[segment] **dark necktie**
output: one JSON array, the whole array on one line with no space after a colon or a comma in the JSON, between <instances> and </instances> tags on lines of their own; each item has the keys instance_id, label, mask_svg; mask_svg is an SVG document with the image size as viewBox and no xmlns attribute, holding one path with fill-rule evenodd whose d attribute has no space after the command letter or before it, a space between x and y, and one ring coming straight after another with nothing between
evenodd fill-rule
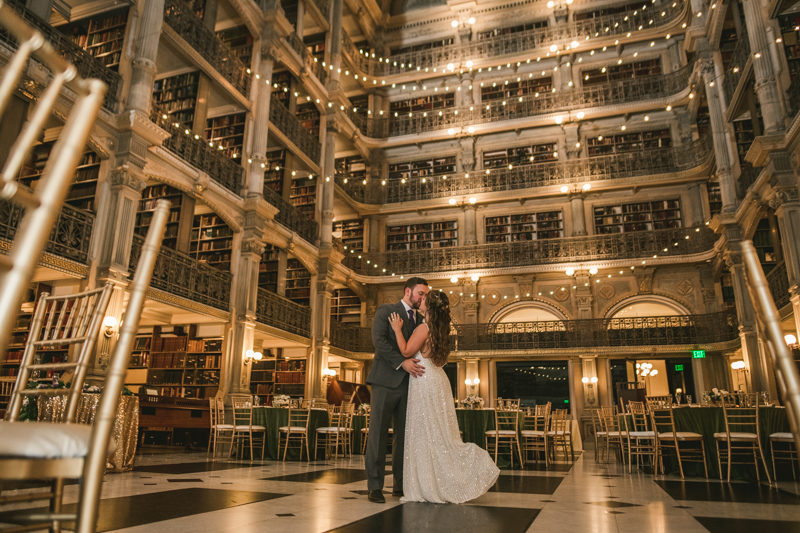
<instances>
[{"instance_id":1,"label":"dark necktie","mask_svg":"<svg viewBox=\"0 0 800 533\"><path fill-rule=\"evenodd\" d=\"M411 323L411 324L413 328L416 324L415 321L414 312L413 308L408 310L409 319Z\"/></svg>"}]
</instances>

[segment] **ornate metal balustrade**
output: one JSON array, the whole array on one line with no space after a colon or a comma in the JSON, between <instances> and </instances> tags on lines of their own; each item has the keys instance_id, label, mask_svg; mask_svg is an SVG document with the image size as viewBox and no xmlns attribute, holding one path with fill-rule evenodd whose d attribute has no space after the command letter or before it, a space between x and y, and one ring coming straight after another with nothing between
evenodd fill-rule
<instances>
[{"instance_id":1,"label":"ornate metal balustrade","mask_svg":"<svg viewBox=\"0 0 800 533\"><path fill-rule=\"evenodd\" d=\"M565 47L576 41L582 45L600 36L610 37L670 25L684 16L685 0L662 6L646 4L644 10L638 10L579 21L557 26L514 33L453 45L395 55L385 58L369 58L368 50L359 49L347 35L344 40L344 50L360 73L376 76L386 76L405 73L421 68L443 67L451 64L463 67L468 60L493 59L514 54L519 54L553 46Z\"/></svg>"},{"instance_id":2,"label":"ornate metal balustrade","mask_svg":"<svg viewBox=\"0 0 800 533\"><path fill-rule=\"evenodd\" d=\"M779 262L766 276L770 291L776 306L779 309L789 304L791 296L789 289L788 275L785 262Z\"/></svg>"},{"instance_id":3,"label":"ornate metal balustrade","mask_svg":"<svg viewBox=\"0 0 800 533\"><path fill-rule=\"evenodd\" d=\"M370 204L386 204L451 197L461 195L524 189L554 185L582 183L589 181L616 179L686 171L700 166L710 159L714 152L709 137L704 137L688 145L657 149L634 153L609 155L562 162L543 163L507 168L492 169L487 175L486 170L477 170L466 175L447 175L447 179L442 179L444 175L427 175L424 182L419 178L410 179L403 183L398 180L392 180L383 185L377 180L369 180L366 185L361 180L352 180L347 176L341 175L336 177L337 183L350 197L359 202Z\"/></svg>"},{"instance_id":4,"label":"ornate metal balustrade","mask_svg":"<svg viewBox=\"0 0 800 533\"><path fill-rule=\"evenodd\" d=\"M197 137L177 123L170 123L169 116L153 102L151 106L151 120L172 135L163 142L163 147L176 155L187 163L206 173L215 181L238 196L240 196L244 177L242 166L229 158L219 150L213 148L202 138Z\"/></svg>"},{"instance_id":5,"label":"ornate metal balustrade","mask_svg":"<svg viewBox=\"0 0 800 533\"><path fill-rule=\"evenodd\" d=\"M95 215L64 204L46 244L44 250L55 255L83 264L87 264L93 226L95 221ZM22 207L6 200L0 200L0 240L13 242L17 230L24 211Z\"/></svg>"},{"instance_id":6,"label":"ornate metal balustrade","mask_svg":"<svg viewBox=\"0 0 800 533\"><path fill-rule=\"evenodd\" d=\"M264 324L305 337L310 337L311 309L259 287L257 301L256 320Z\"/></svg>"},{"instance_id":7,"label":"ornate metal balustrade","mask_svg":"<svg viewBox=\"0 0 800 533\"><path fill-rule=\"evenodd\" d=\"M557 92L537 93L513 99L486 101L472 105L415 113L410 116L372 118L357 114L349 107L347 111L354 124L367 137L382 138L423 133L486 123L530 117L549 113L614 105L659 98L676 94L687 88L693 65L687 65L676 71L665 75L641 77Z\"/></svg>"},{"instance_id":8,"label":"ornate metal balustrade","mask_svg":"<svg viewBox=\"0 0 800 533\"><path fill-rule=\"evenodd\" d=\"M738 37L737 43L730 61L730 69L725 74L723 84L723 90L725 97L726 104L730 106L732 98L735 92L751 53L749 38L746 32L742 32Z\"/></svg>"},{"instance_id":9,"label":"ornate metal balustrade","mask_svg":"<svg viewBox=\"0 0 800 533\"><path fill-rule=\"evenodd\" d=\"M278 99L273 97L270 104L270 122L275 126L292 142L315 163L320 164L321 145L319 141L312 136L302 125L299 121Z\"/></svg>"},{"instance_id":10,"label":"ornate metal balustrade","mask_svg":"<svg viewBox=\"0 0 800 533\"><path fill-rule=\"evenodd\" d=\"M328 74L324 66L313 57L308 51L304 43L296 33L292 32L286 37L286 41L299 56L306 66L306 68L312 72L320 82L324 85L326 82Z\"/></svg>"},{"instance_id":11,"label":"ornate metal balustrade","mask_svg":"<svg viewBox=\"0 0 800 533\"><path fill-rule=\"evenodd\" d=\"M736 183L737 194L739 199L743 199L746 195L748 190L757 179L762 169L760 168L754 168L748 161L741 166L741 172Z\"/></svg>"},{"instance_id":12,"label":"ornate metal balustrade","mask_svg":"<svg viewBox=\"0 0 800 533\"><path fill-rule=\"evenodd\" d=\"M552 239L431 249L374 253L348 253L342 263L359 275L382 276L417 274L448 271L515 267L606 260L643 259L659 256L670 256L694 254L709 251L719 236L705 226L698 228L689 228L658 230L619 234Z\"/></svg>"},{"instance_id":13,"label":"ornate metal balustrade","mask_svg":"<svg viewBox=\"0 0 800 533\"><path fill-rule=\"evenodd\" d=\"M221 271L195 259L186 254L168 248L162 247L156 262L151 283L152 287L165 291L171 294L226 311L229 311L232 276L229 272ZM141 236L134 234L129 266L132 276L137 266L144 240Z\"/></svg>"},{"instance_id":14,"label":"ornate metal balustrade","mask_svg":"<svg viewBox=\"0 0 800 533\"><path fill-rule=\"evenodd\" d=\"M105 109L113 113L117 111L117 103L119 91L122 84L122 79L120 75L104 66L102 62L73 42L69 36L63 34L59 31L30 11L21 3L15 0L11 0L6 3L28 23L42 34L58 52L76 67L79 75L86 79L93 78L102 80L108 88L104 104ZM18 47L17 40L4 31L0 31L0 41L13 49Z\"/></svg>"},{"instance_id":15,"label":"ornate metal balustrade","mask_svg":"<svg viewBox=\"0 0 800 533\"><path fill-rule=\"evenodd\" d=\"M789 100L789 105L791 109L793 116L797 115L798 111L800 111L800 76L795 75L787 91L787 93Z\"/></svg>"},{"instance_id":16,"label":"ornate metal balustrade","mask_svg":"<svg viewBox=\"0 0 800 533\"><path fill-rule=\"evenodd\" d=\"M295 232L308 242L314 245L319 234L319 228L317 222L308 218L308 216L298 210L291 204L266 185L263 190L264 199L271 204L280 210L275 216L275 221L287 228Z\"/></svg>"},{"instance_id":17,"label":"ornate metal balustrade","mask_svg":"<svg viewBox=\"0 0 800 533\"><path fill-rule=\"evenodd\" d=\"M249 67L244 65L234 53L216 35L211 29L207 28L196 14L191 4L182 0L165 0L165 12L164 21L222 75L229 82L244 96L249 97L251 75L248 71Z\"/></svg>"},{"instance_id":18,"label":"ornate metal balustrade","mask_svg":"<svg viewBox=\"0 0 800 533\"><path fill-rule=\"evenodd\" d=\"M355 324L343 323L331 318L330 325L330 342L332 346L351 352L358 352L373 353L374 351L371 334L371 328L363 328Z\"/></svg>"},{"instance_id":19,"label":"ornate metal balustrade","mask_svg":"<svg viewBox=\"0 0 800 533\"><path fill-rule=\"evenodd\" d=\"M329 14L330 4L329 0L313 0L313 4L318 8L324 19L328 20Z\"/></svg>"}]
</instances>

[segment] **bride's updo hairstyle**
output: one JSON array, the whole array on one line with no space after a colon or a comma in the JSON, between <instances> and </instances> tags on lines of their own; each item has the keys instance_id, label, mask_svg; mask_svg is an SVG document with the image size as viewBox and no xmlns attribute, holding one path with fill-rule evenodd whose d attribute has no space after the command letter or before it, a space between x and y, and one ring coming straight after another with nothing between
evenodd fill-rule
<instances>
[{"instance_id":1,"label":"bride's updo hairstyle","mask_svg":"<svg viewBox=\"0 0 800 533\"><path fill-rule=\"evenodd\" d=\"M444 292L434 291L429 291L426 298L427 314L427 322L429 330L429 339L430 353L429 357L436 366L442 367L447 363L450 350L450 331L451 319L449 298Z\"/></svg>"}]
</instances>

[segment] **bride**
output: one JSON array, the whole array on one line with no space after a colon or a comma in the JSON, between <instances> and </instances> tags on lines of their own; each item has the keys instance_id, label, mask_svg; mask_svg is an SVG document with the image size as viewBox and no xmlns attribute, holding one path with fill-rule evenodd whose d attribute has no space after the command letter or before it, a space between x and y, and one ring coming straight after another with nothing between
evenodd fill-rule
<instances>
[{"instance_id":1,"label":"bride","mask_svg":"<svg viewBox=\"0 0 800 533\"><path fill-rule=\"evenodd\" d=\"M495 484L500 472L487 452L475 444L461 441L450 383L442 367L447 363L450 349L450 316L449 299L445 293L430 291L420 307L425 319L406 342L401 331L403 320L394 312L388 320L397 334L398 347L405 358L415 357L425 369L425 374L409 381L404 460L404 496L401 501L441 503L462 503L479 497Z\"/></svg>"}]
</instances>

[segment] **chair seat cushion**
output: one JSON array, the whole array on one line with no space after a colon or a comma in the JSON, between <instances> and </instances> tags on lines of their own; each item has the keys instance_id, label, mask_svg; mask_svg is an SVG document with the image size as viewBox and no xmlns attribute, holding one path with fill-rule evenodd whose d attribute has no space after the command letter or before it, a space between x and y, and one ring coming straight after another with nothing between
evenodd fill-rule
<instances>
[{"instance_id":1,"label":"chair seat cushion","mask_svg":"<svg viewBox=\"0 0 800 533\"><path fill-rule=\"evenodd\" d=\"M677 432L675 436L673 436L673 432L665 432L663 433L659 433L659 438L666 439L671 439L676 437L679 439L683 439L692 438L690 439L702 438L701 434L690 432Z\"/></svg>"},{"instance_id":2,"label":"chair seat cushion","mask_svg":"<svg viewBox=\"0 0 800 533\"><path fill-rule=\"evenodd\" d=\"M519 433L523 436L544 436L545 432L542 430L523 430Z\"/></svg>"},{"instance_id":3,"label":"chair seat cushion","mask_svg":"<svg viewBox=\"0 0 800 533\"><path fill-rule=\"evenodd\" d=\"M484 433L489 436L494 436L498 434L501 435L516 435L516 431L512 430L489 430Z\"/></svg>"},{"instance_id":4,"label":"chair seat cushion","mask_svg":"<svg viewBox=\"0 0 800 533\"><path fill-rule=\"evenodd\" d=\"M596 434L598 436L603 436L607 435L607 432L605 431L597 431Z\"/></svg>"},{"instance_id":5,"label":"chair seat cushion","mask_svg":"<svg viewBox=\"0 0 800 533\"><path fill-rule=\"evenodd\" d=\"M770 439L772 440L788 442L793 442L793 437L792 433L786 432L777 432L769 435Z\"/></svg>"},{"instance_id":6,"label":"chair seat cushion","mask_svg":"<svg viewBox=\"0 0 800 533\"><path fill-rule=\"evenodd\" d=\"M229 430L233 429L234 426L230 424L216 424L213 429L220 430Z\"/></svg>"},{"instance_id":7,"label":"chair seat cushion","mask_svg":"<svg viewBox=\"0 0 800 533\"><path fill-rule=\"evenodd\" d=\"M347 432L351 431L347 428L341 427L319 427L321 428L317 428L317 432L330 433L345 432Z\"/></svg>"},{"instance_id":8,"label":"chair seat cushion","mask_svg":"<svg viewBox=\"0 0 800 533\"><path fill-rule=\"evenodd\" d=\"M632 431L628 433L631 437L645 438L649 437L653 438L656 434L652 431Z\"/></svg>"},{"instance_id":9,"label":"chair seat cushion","mask_svg":"<svg viewBox=\"0 0 800 533\"><path fill-rule=\"evenodd\" d=\"M264 426L254 425L251 426L247 425L238 425L234 427L238 431L250 431L248 430L257 431L266 431L266 428Z\"/></svg>"},{"instance_id":10,"label":"chair seat cushion","mask_svg":"<svg viewBox=\"0 0 800 533\"><path fill-rule=\"evenodd\" d=\"M291 428L291 432L306 432L306 428L304 427L292 426ZM279 431L283 432L287 432L290 428L286 426L284 426L279 428Z\"/></svg>"},{"instance_id":11,"label":"chair seat cushion","mask_svg":"<svg viewBox=\"0 0 800 533\"><path fill-rule=\"evenodd\" d=\"M44 458L48 459L85 457L88 453L92 426L83 424L52 423L44 422L0 422L0 457ZM109 443L109 455L116 450L116 441L112 438Z\"/></svg>"},{"instance_id":12,"label":"chair seat cushion","mask_svg":"<svg viewBox=\"0 0 800 533\"><path fill-rule=\"evenodd\" d=\"M551 430L552 431L548 431L547 435L551 436L558 435L565 435L569 436L570 435L570 431L560 431L562 430L557 431Z\"/></svg>"},{"instance_id":13,"label":"chair seat cushion","mask_svg":"<svg viewBox=\"0 0 800 533\"><path fill-rule=\"evenodd\" d=\"M606 434L611 437L616 437L628 435L626 431L611 431Z\"/></svg>"},{"instance_id":14,"label":"chair seat cushion","mask_svg":"<svg viewBox=\"0 0 800 533\"><path fill-rule=\"evenodd\" d=\"M741 432L731 432L731 440L736 440L753 441L757 440L757 436L755 433ZM724 432L718 432L713 434L713 438L720 440L727 440L727 434Z\"/></svg>"},{"instance_id":15,"label":"chair seat cushion","mask_svg":"<svg viewBox=\"0 0 800 533\"><path fill-rule=\"evenodd\" d=\"M369 429L367 428L362 428L361 431L363 433L368 433L369 431Z\"/></svg>"}]
</instances>

